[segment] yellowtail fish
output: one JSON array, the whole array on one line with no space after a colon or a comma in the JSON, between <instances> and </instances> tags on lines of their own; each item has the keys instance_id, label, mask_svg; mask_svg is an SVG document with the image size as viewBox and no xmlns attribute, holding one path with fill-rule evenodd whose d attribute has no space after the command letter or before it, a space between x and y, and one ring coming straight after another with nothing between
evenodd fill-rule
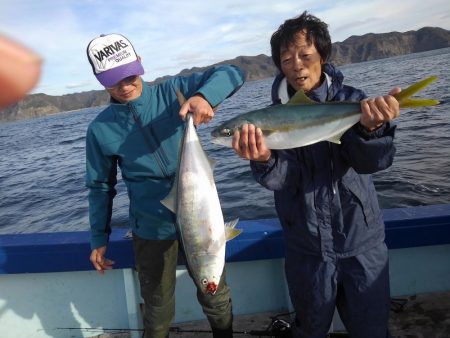
<instances>
[{"instance_id":1,"label":"yellowtail fish","mask_svg":"<svg viewBox=\"0 0 450 338\"><path fill-rule=\"evenodd\" d=\"M215 294L225 265L225 253L226 241L237 236L241 231L233 227L238 223L237 219L225 225L213 174L214 161L210 160L202 147L193 122L192 114L188 113L186 120L186 126L179 153L179 158L175 182L169 195L160 202L176 214L176 225L186 256L188 266L197 284L204 293ZM181 105L185 100L181 93L177 93Z\"/></svg>"},{"instance_id":2,"label":"yellowtail fish","mask_svg":"<svg viewBox=\"0 0 450 338\"><path fill-rule=\"evenodd\" d=\"M241 114L223 123L214 129L211 134L213 143L231 147L231 142L234 132L239 129L245 124L252 124L261 129L265 139L266 146L270 149L287 149L305 146L325 140L336 143L340 143L340 136L360 120L361 111L359 102L334 102L318 103L309 99L302 91L298 91L287 104L275 105ZM414 84L394 96L398 100L400 108L430 106L439 104L439 101L430 99L411 99L412 95L426 87L438 77L433 76Z\"/></svg>"}]
</instances>

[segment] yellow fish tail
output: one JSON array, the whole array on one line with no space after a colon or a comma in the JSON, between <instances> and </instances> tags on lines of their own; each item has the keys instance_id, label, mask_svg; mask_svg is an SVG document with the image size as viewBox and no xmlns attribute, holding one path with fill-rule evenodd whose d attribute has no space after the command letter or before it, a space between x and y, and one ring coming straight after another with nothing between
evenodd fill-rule
<instances>
[{"instance_id":1,"label":"yellow fish tail","mask_svg":"<svg viewBox=\"0 0 450 338\"><path fill-rule=\"evenodd\" d=\"M421 99L419 98L415 99L411 98L414 94L422 90L437 79L436 75L428 78L418 82L401 91L393 96L399 101L400 108L409 108L418 107L431 106L436 105L440 103L440 101L432 99Z\"/></svg>"}]
</instances>

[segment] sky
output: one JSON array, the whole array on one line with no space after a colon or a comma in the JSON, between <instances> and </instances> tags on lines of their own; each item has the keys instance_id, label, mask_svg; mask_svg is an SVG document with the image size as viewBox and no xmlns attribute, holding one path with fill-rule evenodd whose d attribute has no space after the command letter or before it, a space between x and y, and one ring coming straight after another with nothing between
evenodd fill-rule
<instances>
[{"instance_id":1,"label":"sky","mask_svg":"<svg viewBox=\"0 0 450 338\"><path fill-rule=\"evenodd\" d=\"M44 93L50 95L59 95L103 89L94 76L86 57L86 46L96 36L107 33L121 33L130 40L141 57L145 71L144 80L151 81L163 75L174 75L187 68L207 66L242 55L251 56L262 54L270 55L270 36L285 20L300 15L305 9L328 24L332 42L342 41L351 36L369 33L404 32L428 26L450 29L450 0L355 0L324 0L320 1L298 0L173 0L108 0L0 0L0 33L21 42L39 54L44 59L42 76L33 93Z\"/></svg>"}]
</instances>

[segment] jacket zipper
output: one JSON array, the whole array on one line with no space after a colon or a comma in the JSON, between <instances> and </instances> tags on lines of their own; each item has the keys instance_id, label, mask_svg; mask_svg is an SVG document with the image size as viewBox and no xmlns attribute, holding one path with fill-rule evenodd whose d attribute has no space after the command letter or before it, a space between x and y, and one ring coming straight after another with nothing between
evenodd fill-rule
<instances>
[{"instance_id":1,"label":"jacket zipper","mask_svg":"<svg viewBox=\"0 0 450 338\"><path fill-rule=\"evenodd\" d=\"M333 155L333 151L331 143L330 142L328 143L331 156L330 155L331 162L331 166L330 164L331 170L331 184L333 195L333 197L336 193L336 191L334 183L334 168Z\"/></svg>"},{"instance_id":2,"label":"jacket zipper","mask_svg":"<svg viewBox=\"0 0 450 338\"><path fill-rule=\"evenodd\" d=\"M152 143L153 143L147 136L143 128L142 124L138 115L134 107L131 103L128 103L127 105L132 114L134 119L140 130L149 149L149 156L153 153L153 157L154 157L159 168L162 174L165 178L169 178L170 176L165 167L163 163L163 158L162 160L161 155L157 149L157 147L152 147ZM152 138L155 135L151 132ZM152 149L154 149L154 150L152 153Z\"/></svg>"}]
</instances>

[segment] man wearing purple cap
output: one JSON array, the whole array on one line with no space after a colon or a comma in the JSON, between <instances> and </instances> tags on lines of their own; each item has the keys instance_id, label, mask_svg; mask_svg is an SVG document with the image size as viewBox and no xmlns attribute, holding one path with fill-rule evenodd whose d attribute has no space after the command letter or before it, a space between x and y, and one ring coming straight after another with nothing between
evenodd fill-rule
<instances>
[{"instance_id":1,"label":"man wearing purple cap","mask_svg":"<svg viewBox=\"0 0 450 338\"><path fill-rule=\"evenodd\" d=\"M238 90L245 80L242 73L236 66L224 66L212 67L203 73L195 73L188 77L176 77L152 87L140 79L144 72L140 59L129 40L118 34L108 34L95 38L88 44L87 55L95 76L111 96L110 105L101 112L88 127L86 139L86 185L89 189L89 209L91 232L91 253L90 260L99 273L112 268L114 262L104 257L111 229L110 225L118 165L121 169L122 177L126 185L130 201L129 220L133 233L133 244L136 266L139 276L142 297L145 303L144 320L144 337L161 338L168 337L169 326L174 317L175 301L174 297L178 248L175 226L175 215L159 202L168 195L173 183L178 159L178 150L184 129L184 118L188 112L193 112L194 124L208 123L214 115L214 107ZM214 338L232 337L232 313L230 293L223 274L217 292L213 295L197 291L198 299L210 323ZM180 90L188 99L180 108L175 91Z\"/></svg>"}]
</instances>

